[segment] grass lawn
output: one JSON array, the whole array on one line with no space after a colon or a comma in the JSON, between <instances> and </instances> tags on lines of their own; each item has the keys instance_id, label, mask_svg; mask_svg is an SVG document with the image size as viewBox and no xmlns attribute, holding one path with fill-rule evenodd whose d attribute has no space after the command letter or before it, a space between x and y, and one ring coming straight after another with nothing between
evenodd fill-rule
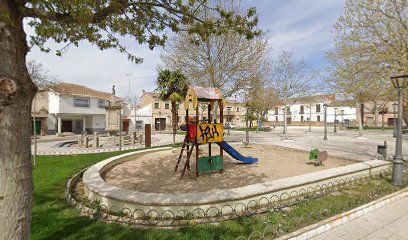
<instances>
[{"instance_id":1,"label":"grass lawn","mask_svg":"<svg viewBox=\"0 0 408 240\"><path fill-rule=\"evenodd\" d=\"M365 196L371 196L380 189L384 190L377 197L398 189L391 185L388 179L373 180L368 184L355 184L345 190L303 203L291 208L290 212L278 212L258 215L220 223L216 225L191 225L181 229L173 230L138 229L116 224L110 224L80 216L80 211L67 204L64 198L64 189L67 178L82 169L99 161L124 152L103 153L68 156L38 156L37 161L37 166L34 170L34 187L33 214L31 234L31 239L234 239L242 235L247 236L255 230L263 230L267 223L282 223L290 216L299 216L310 213L314 210L334 206L345 206L349 208L355 207L355 199L361 199ZM345 209L333 209L331 216ZM301 227L299 224L295 225L286 224L292 228ZM312 223L307 221L304 225Z\"/></svg>"}]
</instances>

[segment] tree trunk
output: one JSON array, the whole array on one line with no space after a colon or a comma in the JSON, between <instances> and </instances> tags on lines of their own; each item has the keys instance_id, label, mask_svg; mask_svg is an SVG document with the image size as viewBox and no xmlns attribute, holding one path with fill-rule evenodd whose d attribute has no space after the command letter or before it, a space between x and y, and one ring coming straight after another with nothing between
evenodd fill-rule
<instances>
[{"instance_id":1,"label":"tree trunk","mask_svg":"<svg viewBox=\"0 0 408 240\"><path fill-rule=\"evenodd\" d=\"M30 117L32 100L37 89L30 79L27 71L25 59L28 49L26 41L26 35L23 29L23 18L18 10L17 1L5 0L0 1L0 124L0 239L28 239L30 231L33 184L31 158L31 124Z\"/></svg>"},{"instance_id":2,"label":"tree trunk","mask_svg":"<svg viewBox=\"0 0 408 240\"><path fill-rule=\"evenodd\" d=\"M284 139L287 139L287 114L286 116L287 110L287 105L285 105L284 114L284 120L283 118L284 124L284 129L283 131L284 135Z\"/></svg>"},{"instance_id":3,"label":"tree trunk","mask_svg":"<svg viewBox=\"0 0 408 240\"><path fill-rule=\"evenodd\" d=\"M375 127L378 128L379 126L379 119L380 121L379 116L379 110L376 102L374 102L374 106L375 118Z\"/></svg>"},{"instance_id":4,"label":"tree trunk","mask_svg":"<svg viewBox=\"0 0 408 240\"><path fill-rule=\"evenodd\" d=\"M177 130L177 121L178 123L177 115L176 102L172 101L171 104L172 118L172 122L173 138L173 145L174 145L176 141L175 138Z\"/></svg>"},{"instance_id":5,"label":"tree trunk","mask_svg":"<svg viewBox=\"0 0 408 240\"><path fill-rule=\"evenodd\" d=\"M358 118L359 132L359 137L362 137L363 135L363 121L361 113L361 105L358 101L356 104L357 118Z\"/></svg>"}]
</instances>

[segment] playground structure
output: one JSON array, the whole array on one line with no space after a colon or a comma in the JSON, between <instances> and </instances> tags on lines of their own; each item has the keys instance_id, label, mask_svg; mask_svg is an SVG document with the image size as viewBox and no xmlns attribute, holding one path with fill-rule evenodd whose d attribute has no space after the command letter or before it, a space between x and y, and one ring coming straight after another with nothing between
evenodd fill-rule
<instances>
[{"instance_id":1,"label":"playground structure","mask_svg":"<svg viewBox=\"0 0 408 240\"><path fill-rule=\"evenodd\" d=\"M223 140L223 116L224 100L220 91L216 88L207 88L195 86L190 86L185 99L186 118L187 132L176 164L175 171L176 172L181 162L181 159L185 149L187 158L184 165L181 177L182 178L187 170L191 170L190 161L194 148L196 149L195 156L196 160L195 175L197 178L201 172L219 171L221 174L224 170L223 157L223 152L224 150L234 158L248 164L258 162L258 158L245 157L240 154L231 146ZM208 113L207 118L199 119L199 101L207 104ZM209 156L199 156L200 150L200 145L204 144L208 144L208 150ZM216 104L218 104L219 110L219 121L217 124L217 119L212 118ZM219 155L212 155L212 143L219 145ZM190 117L189 112L190 102L195 113L195 117Z\"/></svg>"}]
</instances>

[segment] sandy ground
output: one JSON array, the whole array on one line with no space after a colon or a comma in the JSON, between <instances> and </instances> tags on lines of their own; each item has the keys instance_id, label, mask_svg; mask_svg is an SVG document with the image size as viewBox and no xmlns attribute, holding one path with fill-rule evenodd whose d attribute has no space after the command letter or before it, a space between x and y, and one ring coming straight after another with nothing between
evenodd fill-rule
<instances>
[{"instance_id":1,"label":"sandy ground","mask_svg":"<svg viewBox=\"0 0 408 240\"><path fill-rule=\"evenodd\" d=\"M354 163L353 161L329 156L328 160L323 165L316 168L308 158L308 152L280 147L264 145L252 145L248 148L240 144L232 146L243 155L256 157L260 160L258 164L244 164L230 157L224 150L224 171L221 175L218 171L211 173L203 173L195 180L195 158L190 159L191 172L187 172L183 179L180 179L185 160L184 156L176 174L174 170L179 152L179 149L174 153L170 155L161 153L154 153L146 155L139 159L131 160L113 167L104 177L108 183L125 188L145 192L165 193L188 192L195 192L212 191L240 187L252 184L264 182L281 178L299 175ZM213 144L213 154L219 154L219 147ZM204 150L200 157L207 154L208 145L201 146ZM195 152L191 155L195 156Z\"/></svg>"}]
</instances>

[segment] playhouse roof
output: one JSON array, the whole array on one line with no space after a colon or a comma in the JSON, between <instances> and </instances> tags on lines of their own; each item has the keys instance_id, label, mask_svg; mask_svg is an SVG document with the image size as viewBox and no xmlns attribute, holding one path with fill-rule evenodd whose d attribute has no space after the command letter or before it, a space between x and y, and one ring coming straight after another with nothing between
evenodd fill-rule
<instances>
[{"instance_id":1,"label":"playhouse roof","mask_svg":"<svg viewBox=\"0 0 408 240\"><path fill-rule=\"evenodd\" d=\"M221 93L219 89L215 88L203 87L195 86L193 86L191 87L195 94L198 99L203 100L207 99L210 100L222 100L223 98Z\"/></svg>"},{"instance_id":2,"label":"playhouse roof","mask_svg":"<svg viewBox=\"0 0 408 240\"><path fill-rule=\"evenodd\" d=\"M223 97L219 89L215 88L204 87L194 86L190 86L187 93L185 101L185 106L187 110L188 108L189 103L191 100L193 104L193 108L196 109L199 101L207 101L211 103L212 106L214 101L220 102L219 103L224 101Z\"/></svg>"}]
</instances>

